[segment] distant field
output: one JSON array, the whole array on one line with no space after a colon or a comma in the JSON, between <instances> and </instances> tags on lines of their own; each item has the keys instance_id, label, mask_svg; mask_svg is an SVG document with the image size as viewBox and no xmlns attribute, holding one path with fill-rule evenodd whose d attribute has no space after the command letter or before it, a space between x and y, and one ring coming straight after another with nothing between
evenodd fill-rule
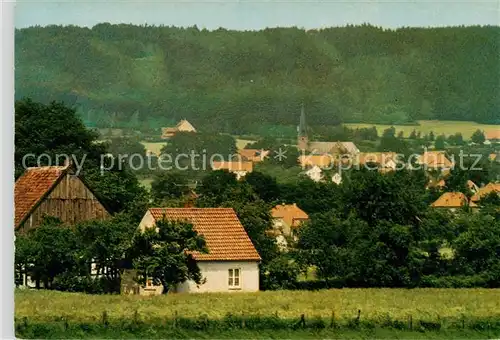
<instances>
[{"instance_id":1,"label":"distant field","mask_svg":"<svg viewBox=\"0 0 500 340\"><path fill-rule=\"evenodd\" d=\"M157 155L158 155L161 153L161 149L168 143L164 142L144 142L144 141L140 143L143 144L146 149L152 152Z\"/></svg>"},{"instance_id":2,"label":"distant field","mask_svg":"<svg viewBox=\"0 0 500 340\"><path fill-rule=\"evenodd\" d=\"M247 144L255 142L252 140L236 139L236 145L238 149L244 149Z\"/></svg>"},{"instance_id":3,"label":"distant field","mask_svg":"<svg viewBox=\"0 0 500 340\"><path fill-rule=\"evenodd\" d=\"M479 129L484 131L489 130L500 129L500 125L489 125L472 122L462 121L454 121L420 120L418 126L406 126L394 125L396 132L403 131L404 137L408 137L413 130L420 131L422 135L427 134L432 130L436 135L445 134L446 136L459 132L463 135L465 139L469 139L476 130ZM344 124L347 126L353 128L363 128L375 126L377 128L379 135L386 129L392 127L389 125L356 123L354 124Z\"/></svg>"}]
</instances>

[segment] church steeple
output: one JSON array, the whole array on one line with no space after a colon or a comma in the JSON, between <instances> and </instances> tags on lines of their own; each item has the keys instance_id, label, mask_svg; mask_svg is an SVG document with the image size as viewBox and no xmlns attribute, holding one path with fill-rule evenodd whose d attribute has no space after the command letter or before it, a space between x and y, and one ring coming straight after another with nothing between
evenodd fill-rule
<instances>
[{"instance_id":1,"label":"church steeple","mask_svg":"<svg viewBox=\"0 0 500 340\"><path fill-rule=\"evenodd\" d=\"M299 125L297 129L298 133L298 140L297 142L299 150L306 150L308 142L307 131L305 115L304 105L302 103Z\"/></svg>"}]
</instances>

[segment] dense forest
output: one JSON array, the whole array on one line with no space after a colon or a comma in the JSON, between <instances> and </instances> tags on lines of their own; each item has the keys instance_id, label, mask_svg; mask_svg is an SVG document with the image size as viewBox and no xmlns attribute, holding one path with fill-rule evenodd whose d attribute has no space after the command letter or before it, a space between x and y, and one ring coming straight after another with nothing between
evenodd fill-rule
<instances>
[{"instance_id":1,"label":"dense forest","mask_svg":"<svg viewBox=\"0 0 500 340\"><path fill-rule=\"evenodd\" d=\"M60 100L76 108L87 125L141 128L151 128L172 124L181 118L188 118L198 129L238 134L253 133L279 125L297 125L301 103L305 103L309 123L315 125L333 125L344 122L357 122L399 124L411 123L419 119L470 120L485 123L500 123L500 64L498 58L500 51L499 27L406 28L387 30L368 25L309 30L294 28L275 28L258 31L200 30L196 27L186 28L101 24L90 28L63 26L34 27L16 30L16 98L29 97L39 101Z\"/></svg>"}]
</instances>

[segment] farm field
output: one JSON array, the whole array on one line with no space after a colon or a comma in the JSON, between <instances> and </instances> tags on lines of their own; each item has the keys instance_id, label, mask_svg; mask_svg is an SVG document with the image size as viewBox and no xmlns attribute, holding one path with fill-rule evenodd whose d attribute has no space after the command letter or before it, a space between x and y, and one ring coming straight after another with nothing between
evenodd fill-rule
<instances>
[{"instance_id":1,"label":"farm field","mask_svg":"<svg viewBox=\"0 0 500 340\"><path fill-rule=\"evenodd\" d=\"M252 293L217 294L176 294L154 297L110 295L90 295L52 291L15 290L15 314L17 335L26 338L212 338L286 338L294 339L333 338L365 339L375 338L403 339L477 339L494 338L500 336L500 289L334 289L317 291L272 291ZM300 323L302 313L306 321Z\"/></svg>"},{"instance_id":2,"label":"farm field","mask_svg":"<svg viewBox=\"0 0 500 340\"><path fill-rule=\"evenodd\" d=\"M249 140L241 139L236 138L236 143L237 149L244 149L247 144L254 142L253 140Z\"/></svg>"},{"instance_id":3,"label":"farm field","mask_svg":"<svg viewBox=\"0 0 500 340\"><path fill-rule=\"evenodd\" d=\"M109 295L88 295L77 293L68 293L53 291L17 290L15 294L16 309L15 314L18 318L26 317L39 321L49 321L64 315L69 319L88 322L92 321L104 311L108 311L110 320L130 317L137 310L143 317L166 318L173 317L176 313L183 317L198 317L204 313L210 318L222 318L228 313L239 315L273 315L277 313L282 318L295 318L303 314L312 317L330 318L333 311L338 319L349 319L355 317L359 308L362 319L374 319L388 316L392 318L405 320L410 314L415 319L434 320L438 318L475 318L492 317L500 319L500 289L333 289L316 291L265 291L253 293L218 294L176 294L152 297Z\"/></svg>"},{"instance_id":4,"label":"farm field","mask_svg":"<svg viewBox=\"0 0 500 340\"><path fill-rule=\"evenodd\" d=\"M141 144L143 144L146 149L152 152L157 155L158 155L161 153L161 149L168 143L164 142L148 142L142 141Z\"/></svg>"},{"instance_id":5,"label":"farm field","mask_svg":"<svg viewBox=\"0 0 500 340\"><path fill-rule=\"evenodd\" d=\"M473 133L478 129L485 131L490 130L500 129L500 125L492 125L480 124L475 122L465 121L450 121L428 120L418 120L419 125L411 126L394 125L396 132L403 131L404 137L408 137L413 130L420 131L422 135L427 134L432 131L437 135L441 134L450 135L459 132L462 134L465 139L470 139ZM371 124L357 123L343 125L352 128L363 128L375 126L380 136L385 129L392 127L392 125Z\"/></svg>"}]
</instances>

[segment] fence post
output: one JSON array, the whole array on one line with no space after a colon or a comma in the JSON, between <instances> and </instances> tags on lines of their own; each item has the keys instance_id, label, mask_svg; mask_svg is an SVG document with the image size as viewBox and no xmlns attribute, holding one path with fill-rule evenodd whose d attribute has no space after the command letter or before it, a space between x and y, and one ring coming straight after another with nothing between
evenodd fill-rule
<instances>
[{"instance_id":1,"label":"fence post","mask_svg":"<svg viewBox=\"0 0 500 340\"><path fill-rule=\"evenodd\" d=\"M301 314L301 316L300 323L301 323L303 328L305 328L306 323L305 322L305 314Z\"/></svg>"},{"instance_id":2,"label":"fence post","mask_svg":"<svg viewBox=\"0 0 500 340\"><path fill-rule=\"evenodd\" d=\"M362 310L358 309L358 313L356 319L356 325L359 325L360 319L361 311Z\"/></svg>"},{"instance_id":3,"label":"fence post","mask_svg":"<svg viewBox=\"0 0 500 340\"><path fill-rule=\"evenodd\" d=\"M173 324L173 328L176 328L177 326L177 311L175 311L174 314Z\"/></svg>"},{"instance_id":4,"label":"fence post","mask_svg":"<svg viewBox=\"0 0 500 340\"><path fill-rule=\"evenodd\" d=\"M412 317L411 313L408 318L408 326L409 330L412 330L413 328L413 324Z\"/></svg>"},{"instance_id":5,"label":"fence post","mask_svg":"<svg viewBox=\"0 0 500 340\"><path fill-rule=\"evenodd\" d=\"M106 310L102 312L102 323L105 328L107 328L109 323L108 320L108 315Z\"/></svg>"},{"instance_id":6,"label":"fence post","mask_svg":"<svg viewBox=\"0 0 500 340\"><path fill-rule=\"evenodd\" d=\"M333 328L335 327L335 311L332 311L331 318L331 320L330 327Z\"/></svg>"}]
</instances>

